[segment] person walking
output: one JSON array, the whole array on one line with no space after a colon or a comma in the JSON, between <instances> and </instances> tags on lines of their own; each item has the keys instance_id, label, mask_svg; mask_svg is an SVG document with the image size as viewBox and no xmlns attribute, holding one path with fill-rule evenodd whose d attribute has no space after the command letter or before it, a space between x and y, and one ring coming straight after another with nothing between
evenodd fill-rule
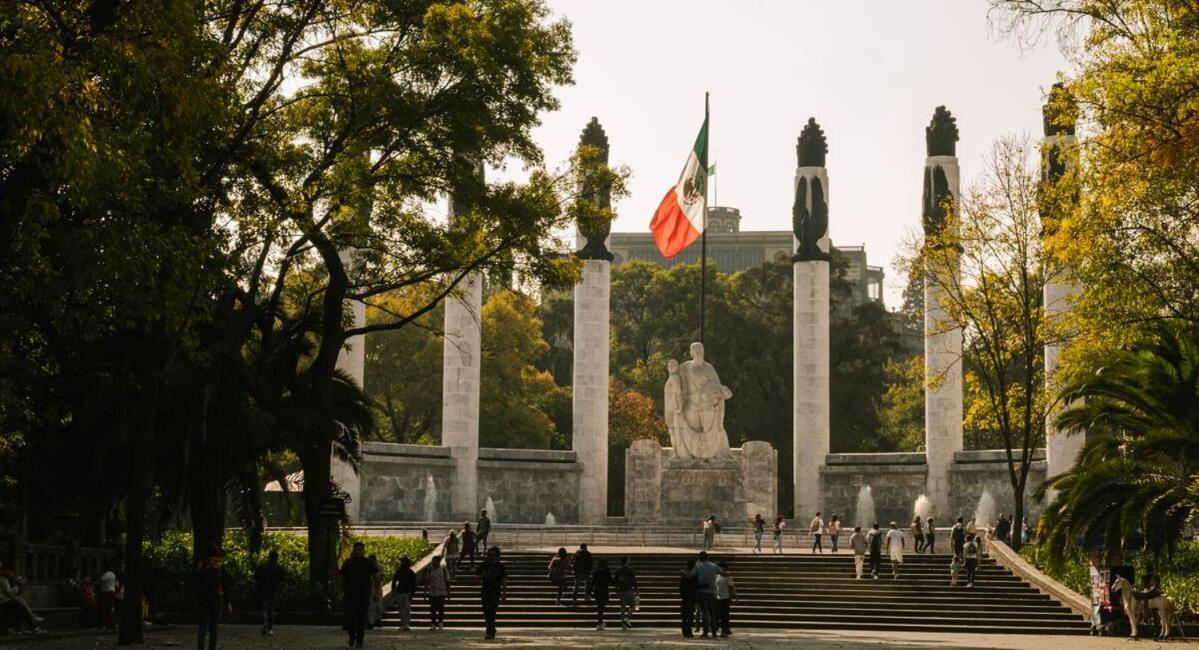
<instances>
[{"instance_id":1,"label":"person walking","mask_svg":"<svg viewBox=\"0 0 1199 650\"><path fill-rule=\"evenodd\" d=\"M861 531L861 526L855 526L854 531L849 540L849 544L854 555L855 578L861 580L862 577L866 552L868 547L866 536Z\"/></svg>"},{"instance_id":2,"label":"person walking","mask_svg":"<svg viewBox=\"0 0 1199 650\"><path fill-rule=\"evenodd\" d=\"M678 589L680 600L680 613L682 629L682 635L687 638L694 637L692 629L695 623L695 616L697 605L697 597L698 581L693 572L696 564L695 560L689 559L684 570L679 577Z\"/></svg>"},{"instance_id":3,"label":"person walking","mask_svg":"<svg viewBox=\"0 0 1199 650\"><path fill-rule=\"evenodd\" d=\"M620 601L620 610L623 629L632 629L631 618L638 606L639 591L635 574L629 563L629 557L621 557L620 566L615 573L615 583Z\"/></svg>"},{"instance_id":4,"label":"person walking","mask_svg":"<svg viewBox=\"0 0 1199 650\"><path fill-rule=\"evenodd\" d=\"M966 536L962 517L958 517L955 524L951 527L951 547L953 555L962 557Z\"/></svg>"},{"instance_id":5,"label":"person walking","mask_svg":"<svg viewBox=\"0 0 1199 650\"><path fill-rule=\"evenodd\" d=\"M933 517L926 518L925 527L924 552L930 554L935 553L935 541L936 531Z\"/></svg>"},{"instance_id":6,"label":"person walking","mask_svg":"<svg viewBox=\"0 0 1199 650\"><path fill-rule=\"evenodd\" d=\"M605 628L605 612L610 599L610 593L613 582L613 578L609 568L608 559L600 558L597 566L584 581L589 587L589 598L593 597L596 611L597 623L596 629L602 632ZM577 573L576 569L576 585L578 584Z\"/></svg>"},{"instance_id":7,"label":"person walking","mask_svg":"<svg viewBox=\"0 0 1199 650\"><path fill-rule=\"evenodd\" d=\"M762 539L765 527L765 521L761 514L759 513L755 515L752 526L755 540L754 551L756 553L762 553Z\"/></svg>"},{"instance_id":8,"label":"person walking","mask_svg":"<svg viewBox=\"0 0 1199 650\"><path fill-rule=\"evenodd\" d=\"M340 569L344 594L345 611L350 637L349 644L356 648L363 648L365 633L372 596L377 565L366 556L363 542L354 542L351 556L344 562Z\"/></svg>"},{"instance_id":9,"label":"person walking","mask_svg":"<svg viewBox=\"0 0 1199 650\"><path fill-rule=\"evenodd\" d=\"M821 518L821 513L817 512L815 516L811 521L809 527L809 531L814 537L814 541L812 547L811 552L815 553L818 549L823 554L822 536L826 531L825 521Z\"/></svg>"},{"instance_id":10,"label":"person walking","mask_svg":"<svg viewBox=\"0 0 1199 650\"><path fill-rule=\"evenodd\" d=\"M977 537L978 533L976 518L972 517L967 523L965 529L965 533L967 537L973 536Z\"/></svg>"},{"instance_id":11,"label":"person walking","mask_svg":"<svg viewBox=\"0 0 1199 650\"><path fill-rule=\"evenodd\" d=\"M488 548L488 541L491 528L491 521L488 516L488 510L482 509L477 520L475 532L476 536L476 540L479 547L484 549Z\"/></svg>"},{"instance_id":12,"label":"person walking","mask_svg":"<svg viewBox=\"0 0 1199 650\"><path fill-rule=\"evenodd\" d=\"M391 592L401 619L401 630L410 631L412 598L416 588L416 576L411 567L411 560L405 556L400 559L399 564L393 574L391 584ZM445 571L444 566L441 571Z\"/></svg>"},{"instance_id":13,"label":"person walking","mask_svg":"<svg viewBox=\"0 0 1199 650\"><path fill-rule=\"evenodd\" d=\"M731 606L736 597L736 588L731 571L724 562L717 565L719 569L716 580L716 593L717 621L721 637L727 637L731 635Z\"/></svg>"},{"instance_id":14,"label":"person walking","mask_svg":"<svg viewBox=\"0 0 1199 650\"><path fill-rule=\"evenodd\" d=\"M455 575L461 551L460 541L456 531L451 529L444 540L443 547L443 555L446 570L451 577Z\"/></svg>"},{"instance_id":15,"label":"person walking","mask_svg":"<svg viewBox=\"0 0 1199 650\"><path fill-rule=\"evenodd\" d=\"M697 580L697 601L699 605L702 628L703 632L702 637L706 638L711 634L714 639L716 633L715 618L716 577L719 570L717 566L709 560L706 552L700 552L698 561L692 571Z\"/></svg>"},{"instance_id":16,"label":"person walking","mask_svg":"<svg viewBox=\"0 0 1199 650\"><path fill-rule=\"evenodd\" d=\"M113 629L115 625L115 609L116 595L119 586L117 576L111 563L108 563L99 579L98 596L100 625L107 629Z\"/></svg>"},{"instance_id":17,"label":"person walking","mask_svg":"<svg viewBox=\"0 0 1199 650\"><path fill-rule=\"evenodd\" d=\"M566 587L570 565L565 547L560 547L557 552L552 558L548 566L548 577L551 583L555 585L556 589L556 605L561 605L562 597Z\"/></svg>"},{"instance_id":18,"label":"person walking","mask_svg":"<svg viewBox=\"0 0 1199 650\"><path fill-rule=\"evenodd\" d=\"M498 546L492 546L487 551L483 561L476 570L481 584L481 601L486 627L485 638L493 640L496 636L496 618L500 602L506 599L507 577L506 567L500 560L500 550Z\"/></svg>"},{"instance_id":19,"label":"person walking","mask_svg":"<svg viewBox=\"0 0 1199 650\"><path fill-rule=\"evenodd\" d=\"M966 587L973 588L979 560L980 551L977 537L968 535L967 540L964 546L964 554L967 582Z\"/></svg>"},{"instance_id":20,"label":"person walking","mask_svg":"<svg viewBox=\"0 0 1199 650\"><path fill-rule=\"evenodd\" d=\"M833 515L827 528L827 530L831 544L831 553L838 553L838 541L841 530L841 524L837 515Z\"/></svg>"},{"instance_id":21,"label":"person walking","mask_svg":"<svg viewBox=\"0 0 1199 650\"><path fill-rule=\"evenodd\" d=\"M262 635L273 635L273 627L275 615L275 602L278 589L284 577L284 573L278 562L279 555L277 550L270 550L267 561L256 568L254 575L254 582L261 606L263 620Z\"/></svg>"},{"instance_id":22,"label":"person walking","mask_svg":"<svg viewBox=\"0 0 1199 650\"><path fill-rule=\"evenodd\" d=\"M460 556L460 562L469 555L471 569L475 569L475 556L477 548L478 539L469 522L464 522L460 538L461 549Z\"/></svg>"},{"instance_id":23,"label":"person walking","mask_svg":"<svg viewBox=\"0 0 1199 650\"><path fill-rule=\"evenodd\" d=\"M779 514L774 521L773 534L773 552L780 554L783 554L783 532L786 524L784 515Z\"/></svg>"},{"instance_id":24,"label":"person walking","mask_svg":"<svg viewBox=\"0 0 1199 650\"><path fill-rule=\"evenodd\" d=\"M706 550L713 548L714 544L714 536L717 531L716 514L711 514L702 521L703 541L703 548Z\"/></svg>"},{"instance_id":25,"label":"person walking","mask_svg":"<svg viewBox=\"0 0 1199 650\"><path fill-rule=\"evenodd\" d=\"M878 579L878 575L881 564L881 551L883 535L879 527L879 523L874 523L872 529L869 533L867 538L871 571L873 579Z\"/></svg>"},{"instance_id":26,"label":"person walking","mask_svg":"<svg viewBox=\"0 0 1199 650\"><path fill-rule=\"evenodd\" d=\"M201 558L197 561L193 574L193 587L198 607L198 617L197 650L204 650L207 637L207 649L212 650L217 647L218 625L226 591L226 581L221 550L213 544L207 548Z\"/></svg>"},{"instance_id":27,"label":"person walking","mask_svg":"<svg viewBox=\"0 0 1199 650\"><path fill-rule=\"evenodd\" d=\"M995 527L995 532L997 539L1006 543L1010 541L1009 537L1012 526L1011 522L1005 514L1001 514L999 519Z\"/></svg>"},{"instance_id":28,"label":"person walking","mask_svg":"<svg viewBox=\"0 0 1199 650\"><path fill-rule=\"evenodd\" d=\"M914 552L918 554L922 551L924 543L923 523L918 515L913 520L910 527L910 531L914 542Z\"/></svg>"},{"instance_id":29,"label":"person walking","mask_svg":"<svg viewBox=\"0 0 1199 650\"><path fill-rule=\"evenodd\" d=\"M385 569L375 554L371 554L368 559L375 567L375 571L372 577L372 593L368 616L368 622L367 629L373 629L382 625L383 614L383 586L387 580Z\"/></svg>"},{"instance_id":30,"label":"person walking","mask_svg":"<svg viewBox=\"0 0 1199 650\"><path fill-rule=\"evenodd\" d=\"M903 561L903 554L905 543L903 532L898 527L897 523L893 521L890 525L890 529L887 534L888 553L892 565L893 573L893 579L897 579L898 575L898 570Z\"/></svg>"},{"instance_id":31,"label":"person walking","mask_svg":"<svg viewBox=\"0 0 1199 650\"><path fill-rule=\"evenodd\" d=\"M441 558L434 555L425 571L424 579L430 614L430 630L439 630L444 629L444 618L445 606L450 596L451 579L447 569L441 562Z\"/></svg>"},{"instance_id":32,"label":"person walking","mask_svg":"<svg viewBox=\"0 0 1199 650\"><path fill-rule=\"evenodd\" d=\"M581 543L572 559L571 566L574 578L573 583L572 605L577 602L581 583L585 599L591 599L591 582L593 574L594 562L586 543Z\"/></svg>"}]
</instances>

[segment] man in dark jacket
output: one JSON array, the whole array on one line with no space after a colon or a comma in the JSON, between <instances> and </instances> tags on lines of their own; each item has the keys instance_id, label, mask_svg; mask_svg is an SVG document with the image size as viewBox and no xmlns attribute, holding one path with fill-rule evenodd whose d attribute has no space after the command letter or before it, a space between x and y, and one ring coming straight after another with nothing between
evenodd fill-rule
<instances>
[{"instance_id":1,"label":"man in dark jacket","mask_svg":"<svg viewBox=\"0 0 1199 650\"><path fill-rule=\"evenodd\" d=\"M678 591L680 599L682 632L684 637L691 638L695 635L692 631L697 603L698 578L692 573L696 563L694 559L689 559L684 570L680 576L678 586Z\"/></svg>"},{"instance_id":2,"label":"man in dark jacket","mask_svg":"<svg viewBox=\"0 0 1199 650\"><path fill-rule=\"evenodd\" d=\"M344 562L340 570L344 595L344 605L350 637L349 642L355 648L363 648L368 613L374 586L374 577L378 569L377 565L366 557L363 542L355 542L351 557Z\"/></svg>"},{"instance_id":3,"label":"man in dark jacket","mask_svg":"<svg viewBox=\"0 0 1199 650\"><path fill-rule=\"evenodd\" d=\"M577 598L579 594L580 584L582 584L585 597L591 599L591 583L594 563L593 558L587 547L587 543L582 543L572 558L572 567L574 574L574 586L572 598L572 604L577 603Z\"/></svg>"},{"instance_id":4,"label":"man in dark jacket","mask_svg":"<svg viewBox=\"0 0 1199 650\"><path fill-rule=\"evenodd\" d=\"M411 568L411 560L406 556L401 558L400 563L393 575L391 586L392 593L401 618L401 629L405 631L410 630L412 597L416 588L416 574Z\"/></svg>"},{"instance_id":5,"label":"man in dark jacket","mask_svg":"<svg viewBox=\"0 0 1199 650\"><path fill-rule=\"evenodd\" d=\"M275 549L269 552L268 561L260 565L255 571L254 578L261 605L263 620L262 635L273 635L273 625L275 614L275 601L278 588L284 577L284 573L278 562L278 553Z\"/></svg>"},{"instance_id":6,"label":"man in dark jacket","mask_svg":"<svg viewBox=\"0 0 1199 650\"><path fill-rule=\"evenodd\" d=\"M207 647L212 650L217 647L218 624L226 590L226 583L221 550L215 546L209 546L197 561L193 575L193 588L198 607L198 648L203 648L207 636Z\"/></svg>"},{"instance_id":7,"label":"man in dark jacket","mask_svg":"<svg viewBox=\"0 0 1199 650\"><path fill-rule=\"evenodd\" d=\"M496 636L496 618L500 602L506 598L507 577L506 568L500 560L500 550L498 546L492 546L487 551L483 561L476 570L480 581L481 603L486 625L485 638L493 640Z\"/></svg>"}]
</instances>

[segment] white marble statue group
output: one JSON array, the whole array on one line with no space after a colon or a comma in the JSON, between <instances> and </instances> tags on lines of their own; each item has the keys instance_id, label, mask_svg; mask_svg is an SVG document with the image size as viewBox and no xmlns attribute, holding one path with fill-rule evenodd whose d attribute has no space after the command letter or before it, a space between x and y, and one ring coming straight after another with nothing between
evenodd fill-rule
<instances>
[{"instance_id":1,"label":"white marble statue group","mask_svg":"<svg viewBox=\"0 0 1199 650\"><path fill-rule=\"evenodd\" d=\"M691 359L681 364L671 358L667 364L669 375L664 388L664 414L675 458L707 460L727 456L729 449L728 438L723 425L725 408L724 402L732 396L731 389L722 385L713 365L704 361L704 346L697 342L690 345Z\"/></svg>"}]
</instances>

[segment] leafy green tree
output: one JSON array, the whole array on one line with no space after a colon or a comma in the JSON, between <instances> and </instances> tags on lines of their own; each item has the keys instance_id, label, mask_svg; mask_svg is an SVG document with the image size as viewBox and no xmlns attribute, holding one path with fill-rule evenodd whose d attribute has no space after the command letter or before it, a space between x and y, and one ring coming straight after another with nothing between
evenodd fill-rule
<instances>
[{"instance_id":1,"label":"leafy green tree","mask_svg":"<svg viewBox=\"0 0 1199 650\"><path fill-rule=\"evenodd\" d=\"M1023 140L1006 139L996 142L987 161L986 175L955 204L946 205L947 226L939 232L928 233L916 254L925 270L925 282L940 295L945 318L937 327L962 329L963 337L962 363L974 377L966 392L977 394L984 402L973 415L974 421L998 433L1006 458L1013 495L1015 521L1022 521L1024 497L1034 449L1044 444L1045 420L1048 411L1044 385L1043 351L1051 331L1045 324L1042 306L1043 289L1051 268L1041 243L1042 231L1037 201L1041 180L1035 165L1036 149ZM1021 540L1013 538L1013 547L1018 548Z\"/></svg>"},{"instance_id":2,"label":"leafy green tree","mask_svg":"<svg viewBox=\"0 0 1199 650\"><path fill-rule=\"evenodd\" d=\"M382 331L365 338L365 388L376 406L380 421L379 432L382 439L399 443L434 443L440 439L443 350L444 342L439 330L444 318L444 306L439 306L400 330ZM398 296L382 296L367 312L368 324L391 318L386 312L403 313L413 310L409 303Z\"/></svg>"},{"instance_id":3,"label":"leafy green tree","mask_svg":"<svg viewBox=\"0 0 1199 650\"><path fill-rule=\"evenodd\" d=\"M895 359L888 361L884 369L887 375L886 386L878 410L880 451L923 451L925 447L925 410L924 359L922 355L912 355L903 360Z\"/></svg>"},{"instance_id":4,"label":"leafy green tree","mask_svg":"<svg viewBox=\"0 0 1199 650\"><path fill-rule=\"evenodd\" d=\"M1056 417L1058 428L1072 435L1086 435L1086 443L1073 469L1048 481L1038 493L1038 498L1053 490L1052 501L1041 516L1038 530L1052 560L1060 564L1070 558L1080 538L1090 544L1103 540L1108 553L1118 553L1127 540L1143 537L1146 549L1160 562L1182 537L1182 529L1199 511L1199 329L1192 325L1162 323L1154 327L1154 335L1111 354L1101 371L1077 378L1063 388L1067 407Z\"/></svg>"},{"instance_id":5,"label":"leafy green tree","mask_svg":"<svg viewBox=\"0 0 1199 650\"><path fill-rule=\"evenodd\" d=\"M1199 283L1199 239L1196 235L1199 208L1194 199L1199 170L1199 128L1194 117L1199 108L1199 18L1194 3L1184 0L1132 0L1124 2L1095 2L1088 0L997 0L993 2L993 20L1011 34L1025 40L1039 40L1047 33L1055 33L1071 63L1071 71L1062 77L1068 92L1055 100L1064 115L1078 115L1080 139L1075 170L1063 178L1063 192L1078 193L1079 207L1048 227L1050 252L1074 272L1085 289L1075 302L1077 342L1074 351L1081 373L1094 370L1087 357L1101 356L1104 348L1138 340L1144 325L1165 317L1199 322L1199 298L1192 289Z\"/></svg>"},{"instance_id":6,"label":"leafy green tree","mask_svg":"<svg viewBox=\"0 0 1199 650\"><path fill-rule=\"evenodd\" d=\"M486 447L549 449L556 433L554 422L547 413L555 392L560 391L549 372L537 369L534 363L548 348L541 331L542 323L536 316L536 309L530 297L511 291L503 291L493 295L482 307L482 351L480 401L480 445Z\"/></svg>"}]
</instances>

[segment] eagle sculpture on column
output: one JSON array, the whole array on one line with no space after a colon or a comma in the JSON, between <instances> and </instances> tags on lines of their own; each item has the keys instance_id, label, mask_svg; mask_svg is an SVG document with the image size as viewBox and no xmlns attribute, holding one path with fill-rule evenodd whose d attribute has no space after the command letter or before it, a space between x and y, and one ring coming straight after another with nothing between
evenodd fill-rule
<instances>
[{"instance_id":1,"label":"eagle sculpture on column","mask_svg":"<svg viewBox=\"0 0 1199 650\"><path fill-rule=\"evenodd\" d=\"M794 234L797 240L797 248L791 260L801 261L830 260L830 254L818 246L828 231L828 208L822 181L818 175L803 175L798 181L792 212ZM814 118L810 118L797 140L797 167L824 167L827 151L827 144L824 133Z\"/></svg>"}]
</instances>

